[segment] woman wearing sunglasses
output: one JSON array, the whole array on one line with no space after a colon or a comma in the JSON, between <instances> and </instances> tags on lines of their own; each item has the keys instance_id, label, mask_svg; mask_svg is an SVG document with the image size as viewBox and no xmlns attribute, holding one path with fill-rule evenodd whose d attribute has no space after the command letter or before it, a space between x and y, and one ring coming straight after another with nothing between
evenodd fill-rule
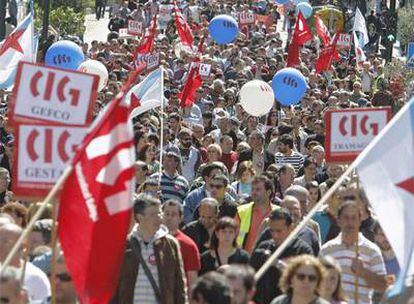
<instances>
[{"instance_id":1,"label":"woman wearing sunglasses","mask_svg":"<svg viewBox=\"0 0 414 304\"><path fill-rule=\"evenodd\" d=\"M318 259L309 255L303 255L290 259L287 266L284 270L281 279L279 283L280 287L284 294L274 299L270 304L330 304L319 296L319 291L322 281L325 276L325 269Z\"/></svg>"}]
</instances>

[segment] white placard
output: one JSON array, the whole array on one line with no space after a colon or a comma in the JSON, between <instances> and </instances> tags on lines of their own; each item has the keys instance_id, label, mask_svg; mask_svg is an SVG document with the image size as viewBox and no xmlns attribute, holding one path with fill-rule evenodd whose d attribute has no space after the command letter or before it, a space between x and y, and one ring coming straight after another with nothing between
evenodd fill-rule
<instances>
[{"instance_id":1,"label":"white placard","mask_svg":"<svg viewBox=\"0 0 414 304\"><path fill-rule=\"evenodd\" d=\"M200 63L199 68L199 72L200 76L206 77L210 76L211 70L211 65L209 64Z\"/></svg>"},{"instance_id":2,"label":"white placard","mask_svg":"<svg viewBox=\"0 0 414 304\"><path fill-rule=\"evenodd\" d=\"M127 30L128 34L134 35L138 36L142 34L143 29L142 24L143 23L138 21L132 20L128 20L128 26Z\"/></svg>"},{"instance_id":3,"label":"white placard","mask_svg":"<svg viewBox=\"0 0 414 304\"><path fill-rule=\"evenodd\" d=\"M239 14L239 21L241 25L254 24L255 20L255 15L252 13L247 12L243 12Z\"/></svg>"},{"instance_id":4,"label":"white placard","mask_svg":"<svg viewBox=\"0 0 414 304\"><path fill-rule=\"evenodd\" d=\"M16 181L17 185L32 183L48 184L53 185L61 175L64 170L71 160L75 152L75 148L81 143L88 129L87 127L74 127L45 125L22 124L18 127L17 168Z\"/></svg>"},{"instance_id":5,"label":"white placard","mask_svg":"<svg viewBox=\"0 0 414 304\"><path fill-rule=\"evenodd\" d=\"M389 120L391 112L390 108L366 108L339 110L328 111L325 118L326 124L326 140L325 144L327 161L351 161L362 151L385 126Z\"/></svg>"},{"instance_id":6,"label":"white placard","mask_svg":"<svg viewBox=\"0 0 414 304\"><path fill-rule=\"evenodd\" d=\"M343 47L347 47L348 49L351 45L351 35L349 34L344 33L340 33L338 38L337 45Z\"/></svg>"},{"instance_id":7,"label":"white placard","mask_svg":"<svg viewBox=\"0 0 414 304\"><path fill-rule=\"evenodd\" d=\"M86 125L90 122L91 114L95 102L98 83L98 76L74 71L45 67L28 63L21 63L19 66L16 84L14 90L14 97L11 107L11 112L12 120L19 122L38 120L69 125Z\"/></svg>"}]
</instances>

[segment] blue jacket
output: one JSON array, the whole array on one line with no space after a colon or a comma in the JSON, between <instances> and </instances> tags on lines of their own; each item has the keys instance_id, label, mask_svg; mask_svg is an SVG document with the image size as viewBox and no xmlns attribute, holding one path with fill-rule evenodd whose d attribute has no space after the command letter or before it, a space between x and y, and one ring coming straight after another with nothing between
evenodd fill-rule
<instances>
[{"instance_id":1,"label":"blue jacket","mask_svg":"<svg viewBox=\"0 0 414 304\"><path fill-rule=\"evenodd\" d=\"M184 200L183 204L184 214L184 223L188 223L192 221L193 221L193 214L199 204L200 204L201 200L207 197L207 193L206 190L205 185L202 186L190 192Z\"/></svg>"}]
</instances>

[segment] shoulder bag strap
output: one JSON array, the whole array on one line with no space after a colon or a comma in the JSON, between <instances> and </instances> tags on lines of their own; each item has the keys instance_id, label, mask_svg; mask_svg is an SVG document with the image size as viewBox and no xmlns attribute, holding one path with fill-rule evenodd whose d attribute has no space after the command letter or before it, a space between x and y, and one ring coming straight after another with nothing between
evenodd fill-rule
<instances>
[{"instance_id":1,"label":"shoulder bag strap","mask_svg":"<svg viewBox=\"0 0 414 304\"><path fill-rule=\"evenodd\" d=\"M153 289L158 303L161 303L161 294L158 286L146 262L142 256L140 245L137 239L133 237L131 237L131 245L132 249L135 254L147 277L151 284Z\"/></svg>"}]
</instances>

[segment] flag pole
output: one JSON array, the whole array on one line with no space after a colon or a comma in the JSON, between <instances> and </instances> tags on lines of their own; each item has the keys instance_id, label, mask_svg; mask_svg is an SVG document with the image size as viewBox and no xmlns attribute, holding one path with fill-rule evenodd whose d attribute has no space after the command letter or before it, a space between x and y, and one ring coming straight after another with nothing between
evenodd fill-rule
<instances>
[{"instance_id":1,"label":"flag pole","mask_svg":"<svg viewBox=\"0 0 414 304\"><path fill-rule=\"evenodd\" d=\"M57 255L56 251L57 243L58 236L57 238L58 224L57 219L58 215L59 205L60 201L56 201L56 202L53 206L53 221L52 228L51 245L52 249L51 264L51 296L52 294L51 300L51 304L56 304L56 259Z\"/></svg>"},{"instance_id":2,"label":"flag pole","mask_svg":"<svg viewBox=\"0 0 414 304\"><path fill-rule=\"evenodd\" d=\"M310 220L315 214L328 200L341 185L345 180L345 179L365 158L366 156L373 148L382 138L394 125L400 118L408 109L411 103L414 103L414 97L409 101L404 106L393 118L380 132L359 155L349 166L346 171L342 174L334 184L325 194L320 200L309 212L290 234L287 238L276 250L267 260L257 272L256 271L255 278L257 282L266 272L283 252L300 231Z\"/></svg>"},{"instance_id":3,"label":"flag pole","mask_svg":"<svg viewBox=\"0 0 414 304\"><path fill-rule=\"evenodd\" d=\"M15 244L7 256L3 264L1 265L0 274L2 274L10 263L12 259L15 255L22 244L31 231L35 223L40 217L46 208L48 204L52 203L52 201L58 191L67 178L71 173L73 168L70 164L65 170L56 183L50 191L38 210L33 216L30 221L25 228Z\"/></svg>"},{"instance_id":4,"label":"flag pole","mask_svg":"<svg viewBox=\"0 0 414 304\"><path fill-rule=\"evenodd\" d=\"M163 158L164 137L164 132L163 134L164 126L164 72L162 64L161 67L161 94L160 103L161 107L160 116L160 155L159 176L159 184L161 185L162 170Z\"/></svg>"}]
</instances>

